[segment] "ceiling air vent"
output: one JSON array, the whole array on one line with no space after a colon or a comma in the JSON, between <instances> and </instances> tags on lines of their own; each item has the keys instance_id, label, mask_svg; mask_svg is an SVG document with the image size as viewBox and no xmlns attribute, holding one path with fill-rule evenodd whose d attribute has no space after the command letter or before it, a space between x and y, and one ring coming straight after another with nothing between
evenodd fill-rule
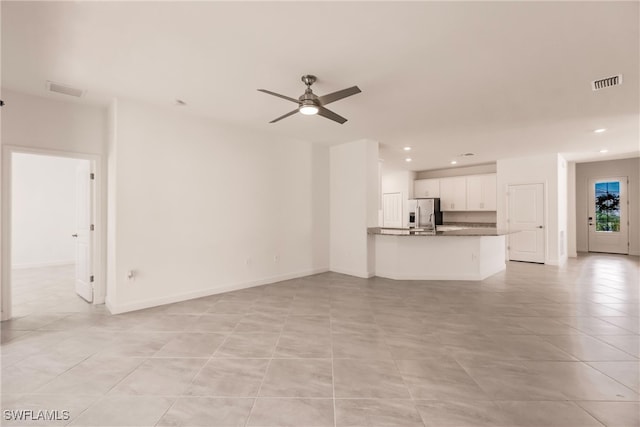
<instances>
[{"instance_id":1,"label":"ceiling air vent","mask_svg":"<svg viewBox=\"0 0 640 427\"><path fill-rule=\"evenodd\" d=\"M47 82L47 88L50 92L54 92L70 96L80 97L84 94L84 90L79 89L75 88L65 85L48 81Z\"/></svg>"},{"instance_id":2,"label":"ceiling air vent","mask_svg":"<svg viewBox=\"0 0 640 427\"><path fill-rule=\"evenodd\" d=\"M621 85L622 83L622 76L621 74L613 76L592 81L592 90L595 91L607 88L614 86Z\"/></svg>"}]
</instances>

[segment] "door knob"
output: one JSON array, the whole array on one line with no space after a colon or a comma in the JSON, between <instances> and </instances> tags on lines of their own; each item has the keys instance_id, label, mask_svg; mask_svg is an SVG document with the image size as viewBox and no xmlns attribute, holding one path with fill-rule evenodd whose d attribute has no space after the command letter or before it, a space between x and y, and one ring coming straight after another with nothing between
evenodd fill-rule
<instances>
[{"instance_id":1,"label":"door knob","mask_svg":"<svg viewBox=\"0 0 640 427\"><path fill-rule=\"evenodd\" d=\"M77 238L78 236L78 234L72 234L72 237Z\"/></svg>"},{"instance_id":2,"label":"door knob","mask_svg":"<svg viewBox=\"0 0 640 427\"><path fill-rule=\"evenodd\" d=\"M542 229L543 227L544 226L541 225L537 226L537 228Z\"/></svg>"}]
</instances>

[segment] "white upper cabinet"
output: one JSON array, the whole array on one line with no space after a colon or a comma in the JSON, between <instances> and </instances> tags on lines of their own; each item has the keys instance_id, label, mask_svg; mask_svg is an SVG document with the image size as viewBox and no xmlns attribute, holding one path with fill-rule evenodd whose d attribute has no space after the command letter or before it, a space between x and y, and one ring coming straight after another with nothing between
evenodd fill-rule
<instances>
[{"instance_id":1,"label":"white upper cabinet","mask_svg":"<svg viewBox=\"0 0 640 427\"><path fill-rule=\"evenodd\" d=\"M465 175L458 177L440 178L440 188L441 210L444 211L462 211L467 210L467 183Z\"/></svg>"},{"instance_id":2,"label":"white upper cabinet","mask_svg":"<svg viewBox=\"0 0 640 427\"><path fill-rule=\"evenodd\" d=\"M487 174L485 175L475 175L466 177L466 210L473 211L495 211L497 208L497 187L496 174Z\"/></svg>"},{"instance_id":3,"label":"white upper cabinet","mask_svg":"<svg viewBox=\"0 0 640 427\"><path fill-rule=\"evenodd\" d=\"M414 198L433 197L440 197L440 179L421 179L414 181Z\"/></svg>"},{"instance_id":4,"label":"white upper cabinet","mask_svg":"<svg viewBox=\"0 0 640 427\"><path fill-rule=\"evenodd\" d=\"M441 198L441 211L497 211L497 186L496 173L488 174L453 177L434 179L422 179L414 181L414 198L435 197Z\"/></svg>"}]
</instances>

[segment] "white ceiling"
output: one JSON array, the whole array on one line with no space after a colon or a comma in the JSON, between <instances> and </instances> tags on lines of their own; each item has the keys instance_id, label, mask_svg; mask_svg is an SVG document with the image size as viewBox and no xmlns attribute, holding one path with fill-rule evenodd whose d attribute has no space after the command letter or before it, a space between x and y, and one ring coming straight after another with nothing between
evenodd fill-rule
<instances>
[{"instance_id":1,"label":"white ceiling","mask_svg":"<svg viewBox=\"0 0 640 427\"><path fill-rule=\"evenodd\" d=\"M599 159L601 147L615 157L639 154L639 2L405 2L257 2L2 2L2 87L35 94L66 99L63 95L46 94L45 81L50 80L86 89L84 102L105 103L116 95L169 106L178 98L188 102L187 111L257 130L331 144L366 138L381 141L385 166L419 170L443 168L460 153L473 152L476 156L459 160L458 166L490 162L499 159L562 151L573 160ZM267 122L295 108L292 103L255 91L260 87L297 98L305 90L299 76L309 73L319 76L313 92L320 95L357 84L364 92L332 104L329 108L349 119L344 126L317 116L295 115L273 125ZM621 73L625 76L623 86L592 93L591 80ZM404 163L404 145L412 146L412 163ZM600 135L591 132L599 127L609 129Z\"/></svg>"}]
</instances>

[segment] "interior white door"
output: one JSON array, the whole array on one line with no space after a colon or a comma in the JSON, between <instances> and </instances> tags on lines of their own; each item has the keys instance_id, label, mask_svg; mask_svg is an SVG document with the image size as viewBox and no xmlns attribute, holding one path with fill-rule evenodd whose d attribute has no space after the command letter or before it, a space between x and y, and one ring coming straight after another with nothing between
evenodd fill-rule
<instances>
[{"instance_id":1,"label":"interior white door","mask_svg":"<svg viewBox=\"0 0 640 427\"><path fill-rule=\"evenodd\" d=\"M401 193L385 193L383 196L383 227L392 227L396 228L402 227L403 223L402 208L403 201Z\"/></svg>"},{"instance_id":2,"label":"interior white door","mask_svg":"<svg viewBox=\"0 0 640 427\"><path fill-rule=\"evenodd\" d=\"M84 161L76 168L75 195L76 230L73 236L75 240L75 287L76 293L88 302L93 302L92 252L92 242L93 236L92 229L92 214L93 186L90 177L90 161Z\"/></svg>"},{"instance_id":3,"label":"interior white door","mask_svg":"<svg viewBox=\"0 0 640 427\"><path fill-rule=\"evenodd\" d=\"M544 263L545 255L544 210L544 184L527 184L523 185L508 185L508 227L510 233L508 237L509 260Z\"/></svg>"},{"instance_id":4,"label":"interior white door","mask_svg":"<svg viewBox=\"0 0 640 427\"><path fill-rule=\"evenodd\" d=\"M615 177L613 178L591 179L589 183L589 203L588 222L589 226L588 241L588 251L597 252L628 254L629 245L628 228L627 177Z\"/></svg>"}]
</instances>

